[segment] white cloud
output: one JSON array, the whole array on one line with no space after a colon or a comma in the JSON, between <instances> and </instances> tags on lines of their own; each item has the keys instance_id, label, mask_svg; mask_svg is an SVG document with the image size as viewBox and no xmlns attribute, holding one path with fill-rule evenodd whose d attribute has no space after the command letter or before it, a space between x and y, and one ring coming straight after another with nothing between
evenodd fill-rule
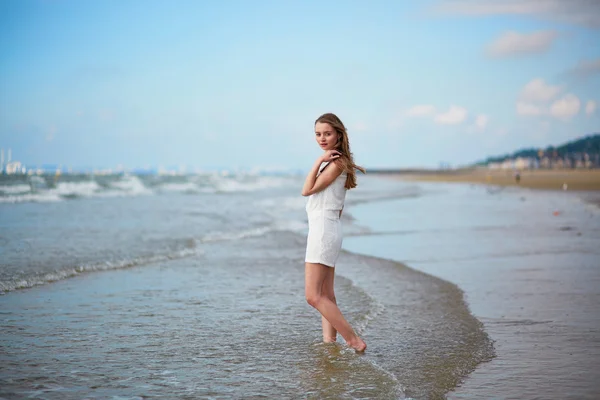
<instances>
[{"instance_id":1,"label":"white cloud","mask_svg":"<svg viewBox=\"0 0 600 400\"><path fill-rule=\"evenodd\" d=\"M489 121L489 118L485 115L481 114L477 116L475 120L475 126L481 130L485 129Z\"/></svg>"},{"instance_id":2,"label":"white cloud","mask_svg":"<svg viewBox=\"0 0 600 400\"><path fill-rule=\"evenodd\" d=\"M516 111L518 115L525 116L534 116L549 115L555 118L566 121L577 115L581 107L581 102L578 97L569 93L549 104L562 89L560 87L547 85L542 80L538 79L531 82L525 86L516 105ZM595 102L590 108L595 109Z\"/></svg>"},{"instance_id":3,"label":"white cloud","mask_svg":"<svg viewBox=\"0 0 600 400\"><path fill-rule=\"evenodd\" d=\"M542 78L536 78L526 84L522 91L520 95L520 99L524 101L531 102L545 102L549 101L553 99L559 94L562 89L562 86L554 86L546 84Z\"/></svg>"},{"instance_id":4,"label":"white cloud","mask_svg":"<svg viewBox=\"0 0 600 400\"><path fill-rule=\"evenodd\" d=\"M436 108L432 105L416 105L409 109L406 113L409 116L415 117L428 116L435 114Z\"/></svg>"},{"instance_id":5,"label":"white cloud","mask_svg":"<svg viewBox=\"0 0 600 400\"><path fill-rule=\"evenodd\" d=\"M527 33L522 34L514 31L508 31L503 34L488 46L487 51L489 56L497 58L521 55L542 53L548 50L557 36L557 33L553 31L540 31L527 34Z\"/></svg>"},{"instance_id":6,"label":"white cloud","mask_svg":"<svg viewBox=\"0 0 600 400\"><path fill-rule=\"evenodd\" d=\"M586 115L588 115L588 116L592 114L596 111L597 105L597 103L593 100L589 100L586 105L585 110Z\"/></svg>"},{"instance_id":7,"label":"white cloud","mask_svg":"<svg viewBox=\"0 0 600 400\"><path fill-rule=\"evenodd\" d=\"M476 16L497 15L525 15L541 19L549 20L578 25L582 25L594 28L600 28L600 1L594 0L476 0L444 0L438 2L436 8L440 13Z\"/></svg>"},{"instance_id":8,"label":"white cloud","mask_svg":"<svg viewBox=\"0 0 600 400\"><path fill-rule=\"evenodd\" d=\"M578 113L581 105L581 103L578 97L572 94L568 94L563 97L559 99L552 103L550 107L550 114L556 118L564 120L569 120Z\"/></svg>"},{"instance_id":9,"label":"white cloud","mask_svg":"<svg viewBox=\"0 0 600 400\"><path fill-rule=\"evenodd\" d=\"M466 108L461 107L452 105L448 112L438 114L434 117L434 121L439 124L447 124L449 125L462 123L466 118L468 113Z\"/></svg>"},{"instance_id":10,"label":"white cloud","mask_svg":"<svg viewBox=\"0 0 600 400\"><path fill-rule=\"evenodd\" d=\"M540 106L533 104L519 101L516 105L516 110L518 115L527 116L538 116L543 114L544 112L543 108Z\"/></svg>"}]
</instances>

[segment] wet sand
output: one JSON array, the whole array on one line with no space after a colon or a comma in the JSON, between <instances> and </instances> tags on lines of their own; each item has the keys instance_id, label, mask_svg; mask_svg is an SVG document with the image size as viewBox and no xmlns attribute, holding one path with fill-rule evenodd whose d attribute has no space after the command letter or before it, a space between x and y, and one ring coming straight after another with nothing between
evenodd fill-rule
<instances>
[{"instance_id":1,"label":"wet sand","mask_svg":"<svg viewBox=\"0 0 600 400\"><path fill-rule=\"evenodd\" d=\"M564 190L562 185L566 184L567 190L590 191L600 191L600 170L529 170L521 171L519 183L515 179L514 172L510 170L468 169L461 169L457 170L426 170L374 172L376 174L380 174L406 180L430 182L454 182L508 186L518 186L526 188L537 189Z\"/></svg>"},{"instance_id":2,"label":"wet sand","mask_svg":"<svg viewBox=\"0 0 600 400\"><path fill-rule=\"evenodd\" d=\"M455 285L391 261L342 252L335 282L337 300L348 320L370 346L365 354L357 354L339 338L338 343L324 345L321 340L321 317L304 300L303 281L304 237L288 231L235 240L235 252L224 242L205 243L202 252L189 258L77 276L50 284L12 292L0 298L0 398L80 399L85 398L308 398L441 399L481 362L491 358L491 344L479 321L469 313L460 290Z\"/></svg>"},{"instance_id":3,"label":"wet sand","mask_svg":"<svg viewBox=\"0 0 600 400\"><path fill-rule=\"evenodd\" d=\"M479 319L494 342L496 357L488 363L483 363L458 387L446 396L450 399L600 399L600 313L596 310L600 302L600 255L597 248L600 231L600 210L578 193L510 188L495 190L475 185L418 182L418 186L432 195L394 200L374 205L360 205L351 210L357 222L371 229L371 233L345 239L344 246L360 253L375 255L405 263L414 268L452 282L462 289L471 312Z\"/></svg>"}]
</instances>

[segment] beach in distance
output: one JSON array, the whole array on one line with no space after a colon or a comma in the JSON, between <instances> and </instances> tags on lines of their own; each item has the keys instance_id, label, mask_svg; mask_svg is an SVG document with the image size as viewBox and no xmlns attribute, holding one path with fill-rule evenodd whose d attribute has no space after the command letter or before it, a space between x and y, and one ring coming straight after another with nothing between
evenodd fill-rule
<instances>
[{"instance_id":1,"label":"beach in distance","mask_svg":"<svg viewBox=\"0 0 600 400\"><path fill-rule=\"evenodd\" d=\"M519 171L520 179L517 183L515 176L515 171L483 168L464 168L460 169L371 169L368 173L394 176L406 180L438 182L456 182L508 186L517 186L534 189L600 191L600 169L530 169Z\"/></svg>"}]
</instances>

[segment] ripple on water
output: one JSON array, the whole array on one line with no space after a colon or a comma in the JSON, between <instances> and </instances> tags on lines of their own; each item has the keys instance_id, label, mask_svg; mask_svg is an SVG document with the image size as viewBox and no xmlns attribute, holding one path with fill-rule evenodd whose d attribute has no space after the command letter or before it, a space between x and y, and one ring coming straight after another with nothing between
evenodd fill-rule
<instances>
[{"instance_id":1,"label":"ripple on water","mask_svg":"<svg viewBox=\"0 0 600 400\"><path fill-rule=\"evenodd\" d=\"M174 260L157 265L91 275L0 297L0 309L22 317L0 327L0 344L5 351L0 353L0 397L35 395L60 399L121 396L217 397L320 398L400 398L405 394L419 398L440 398L480 362L490 358L491 345L479 322L470 315L460 292L455 286L389 261L343 253L336 278L336 295L343 313L365 338L369 346L367 354L359 355L344 345L342 340L335 344L321 344L320 315L305 302L303 284L302 241L292 232L238 240L235 245L219 242L204 245L204 257ZM278 253L271 252L267 258L261 248L272 247L277 243ZM80 318L90 311L92 302L94 318ZM29 335L20 334L16 327L24 329Z\"/></svg>"}]
</instances>

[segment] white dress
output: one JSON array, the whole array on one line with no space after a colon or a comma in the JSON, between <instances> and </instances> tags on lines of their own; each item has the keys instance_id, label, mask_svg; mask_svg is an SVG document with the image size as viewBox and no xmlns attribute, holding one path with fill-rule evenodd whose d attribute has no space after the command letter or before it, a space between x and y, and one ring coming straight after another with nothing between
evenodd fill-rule
<instances>
[{"instance_id":1,"label":"white dress","mask_svg":"<svg viewBox=\"0 0 600 400\"><path fill-rule=\"evenodd\" d=\"M305 262L322 264L334 268L340 252L342 243L342 228L340 218L340 211L343 208L347 189L345 187L347 173L343 172L331 184L321 191L313 194L308 197L306 208L309 226ZM326 162L321 164L317 177L328 163Z\"/></svg>"}]
</instances>

